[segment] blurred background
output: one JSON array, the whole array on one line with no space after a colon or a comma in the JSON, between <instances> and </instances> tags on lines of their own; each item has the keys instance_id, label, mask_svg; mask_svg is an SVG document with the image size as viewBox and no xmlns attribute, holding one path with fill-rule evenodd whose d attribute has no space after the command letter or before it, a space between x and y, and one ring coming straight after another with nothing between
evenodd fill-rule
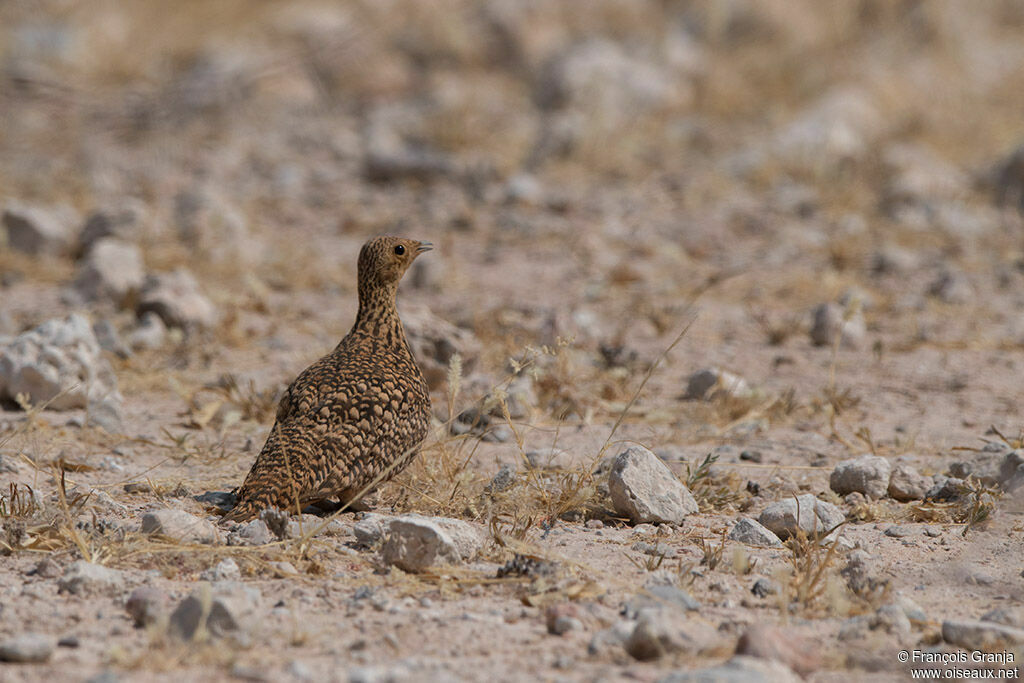
<instances>
[{"instance_id":1,"label":"blurred background","mask_svg":"<svg viewBox=\"0 0 1024 683\"><path fill-rule=\"evenodd\" d=\"M249 311L275 312L274 295L326 295L344 312L354 308L354 255L364 238L388 231L431 240L441 246L418 266L410 286L457 323L472 328L488 310L533 306L577 311L567 326L547 315L529 331L536 339L545 326L614 340L637 332L613 320L620 314L658 339L687 300L710 283L743 276L713 293L747 308L776 341L788 317L854 290L870 303L868 328L884 331L886 312L896 327L932 303L967 306L957 317L989 315L998 345L1024 342L1020 315L1022 190L1024 182L1024 6L1020 2L728 0L702 2L597 0L584 4L546 0L317 2L125 1L0 3L0 199L4 204L7 248L0 251L6 332L40 322L42 309L81 306L138 313L144 275L188 271L174 286L213 300L197 319L229 321ZM969 305L1001 293L1011 302L983 314ZM129 243L92 256L101 238ZM940 336L917 325L907 340Z\"/></svg>"}]
</instances>

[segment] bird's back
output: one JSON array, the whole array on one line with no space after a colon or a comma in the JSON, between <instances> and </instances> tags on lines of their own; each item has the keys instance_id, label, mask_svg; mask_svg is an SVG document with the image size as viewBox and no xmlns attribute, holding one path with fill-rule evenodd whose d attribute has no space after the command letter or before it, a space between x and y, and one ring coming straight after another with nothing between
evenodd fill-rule
<instances>
[{"instance_id":1,"label":"bird's back","mask_svg":"<svg viewBox=\"0 0 1024 683\"><path fill-rule=\"evenodd\" d=\"M364 488L387 479L406 465L427 433L430 415L429 393L423 377L403 337L394 345L353 332L344 338L334 350L304 370L287 389L280 402L274 428L238 494L239 508L262 508L273 506L293 509L315 499L354 496Z\"/></svg>"}]
</instances>

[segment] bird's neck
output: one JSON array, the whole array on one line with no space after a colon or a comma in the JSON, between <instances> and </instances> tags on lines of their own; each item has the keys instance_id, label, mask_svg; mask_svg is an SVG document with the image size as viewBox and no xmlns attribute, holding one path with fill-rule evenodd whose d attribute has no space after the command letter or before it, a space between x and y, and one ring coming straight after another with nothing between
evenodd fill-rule
<instances>
[{"instance_id":1,"label":"bird's neck","mask_svg":"<svg viewBox=\"0 0 1024 683\"><path fill-rule=\"evenodd\" d=\"M404 339L404 332L396 307L397 284L367 288L360 288L359 295L359 308L353 328L354 333L385 340L389 340L393 343L401 343Z\"/></svg>"}]
</instances>

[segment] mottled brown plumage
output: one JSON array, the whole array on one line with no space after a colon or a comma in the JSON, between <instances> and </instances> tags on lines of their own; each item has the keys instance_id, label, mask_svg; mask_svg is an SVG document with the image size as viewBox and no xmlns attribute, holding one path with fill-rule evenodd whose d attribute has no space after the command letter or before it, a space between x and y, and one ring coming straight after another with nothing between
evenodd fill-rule
<instances>
[{"instance_id":1,"label":"mottled brown plumage","mask_svg":"<svg viewBox=\"0 0 1024 683\"><path fill-rule=\"evenodd\" d=\"M334 498L348 504L365 489L398 473L414 458L428 430L430 411L428 387L412 355L394 303L399 281L418 254L430 249L429 243L393 237L378 237L364 244L358 260L359 311L352 329L333 351L302 372L286 391L279 405L276 421L263 448L237 494L237 504L224 519L238 521L250 519L269 506L292 510L315 501Z\"/></svg>"}]
</instances>

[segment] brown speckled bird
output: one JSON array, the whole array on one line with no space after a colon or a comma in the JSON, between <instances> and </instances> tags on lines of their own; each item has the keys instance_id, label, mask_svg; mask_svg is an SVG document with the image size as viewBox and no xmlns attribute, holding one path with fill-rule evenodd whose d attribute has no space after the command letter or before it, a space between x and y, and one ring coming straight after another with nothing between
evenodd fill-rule
<instances>
[{"instance_id":1,"label":"brown speckled bird","mask_svg":"<svg viewBox=\"0 0 1024 683\"><path fill-rule=\"evenodd\" d=\"M353 327L333 351L303 371L289 387L280 401L275 422L267 441L238 492L236 505L224 519L244 522L270 506L295 511L296 507L333 498L348 504L365 489L389 478L411 463L427 433L431 413L428 388L412 354L394 303L399 281L417 256L432 247L429 243L394 237L378 237L365 243L358 258L358 313Z\"/></svg>"}]
</instances>

